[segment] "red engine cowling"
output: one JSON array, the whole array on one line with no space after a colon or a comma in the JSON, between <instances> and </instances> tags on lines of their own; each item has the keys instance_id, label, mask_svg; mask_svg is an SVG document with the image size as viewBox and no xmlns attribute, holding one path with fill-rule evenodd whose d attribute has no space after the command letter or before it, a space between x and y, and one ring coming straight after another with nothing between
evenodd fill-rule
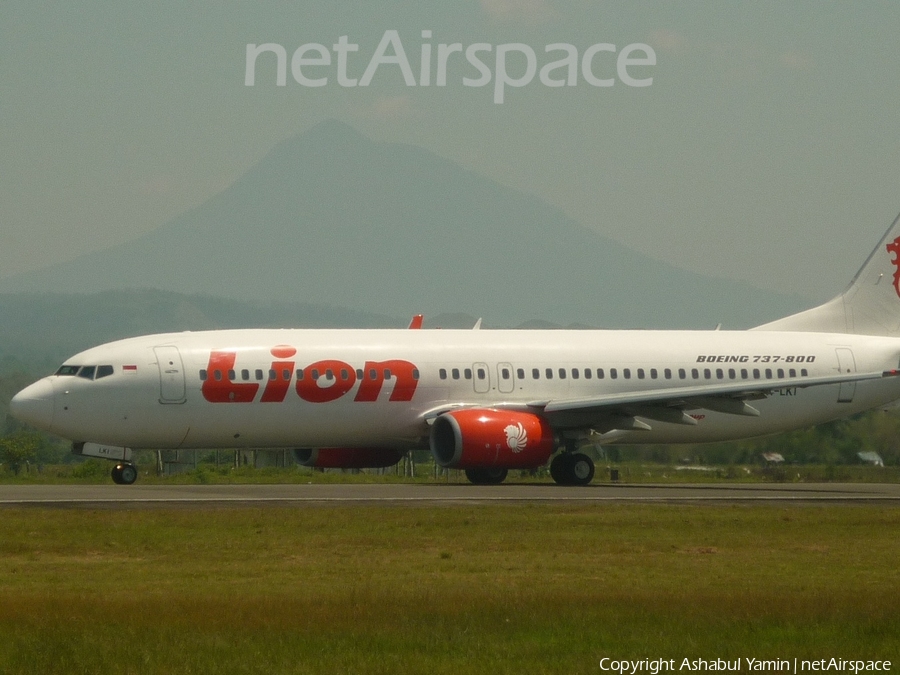
<instances>
[{"instance_id":1,"label":"red engine cowling","mask_svg":"<svg viewBox=\"0 0 900 675\"><path fill-rule=\"evenodd\" d=\"M466 409L443 414L434 421L430 435L430 446L437 463L442 467L468 469L499 467L510 469L519 468L534 468L545 464L555 449L556 443L551 427L542 417L533 414L487 409Z\"/></svg>"},{"instance_id":2,"label":"red engine cowling","mask_svg":"<svg viewBox=\"0 0 900 675\"><path fill-rule=\"evenodd\" d=\"M394 465L402 458L406 451L394 449L376 448L304 448L293 450L294 457L298 464L305 466L319 468L381 468Z\"/></svg>"}]
</instances>

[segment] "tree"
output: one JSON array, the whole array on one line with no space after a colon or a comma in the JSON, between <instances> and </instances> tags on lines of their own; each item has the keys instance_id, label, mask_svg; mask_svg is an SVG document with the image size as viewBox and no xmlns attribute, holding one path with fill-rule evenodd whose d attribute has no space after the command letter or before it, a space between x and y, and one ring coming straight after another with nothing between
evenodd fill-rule
<instances>
[{"instance_id":1,"label":"tree","mask_svg":"<svg viewBox=\"0 0 900 675\"><path fill-rule=\"evenodd\" d=\"M41 439L38 433L21 431L0 439L0 459L16 476L20 472L22 465L35 457L41 445Z\"/></svg>"}]
</instances>

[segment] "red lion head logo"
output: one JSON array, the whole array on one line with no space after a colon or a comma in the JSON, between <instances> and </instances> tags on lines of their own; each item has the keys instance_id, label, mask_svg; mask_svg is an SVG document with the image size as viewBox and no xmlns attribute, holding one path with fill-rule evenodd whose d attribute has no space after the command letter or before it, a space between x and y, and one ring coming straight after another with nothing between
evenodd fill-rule
<instances>
[{"instance_id":1,"label":"red lion head logo","mask_svg":"<svg viewBox=\"0 0 900 675\"><path fill-rule=\"evenodd\" d=\"M895 254L891 261L891 262L895 267L893 278L893 283L895 290L900 298L900 235L892 242L886 245L886 248L889 254Z\"/></svg>"}]
</instances>

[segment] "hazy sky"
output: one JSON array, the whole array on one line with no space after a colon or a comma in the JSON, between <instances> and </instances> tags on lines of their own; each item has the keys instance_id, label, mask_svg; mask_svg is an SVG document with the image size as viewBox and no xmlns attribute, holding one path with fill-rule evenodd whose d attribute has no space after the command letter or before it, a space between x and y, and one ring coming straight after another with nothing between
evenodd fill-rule
<instances>
[{"instance_id":1,"label":"hazy sky","mask_svg":"<svg viewBox=\"0 0 900 675\"><path fill-rule=\"evenodd\" d=\"M126 4L117 0L46 3L3 0L0 11L0 277L31 270L136 237L209 198L235 180L278 142L328 117L343 120L375 139L417 144L509 186L538 195L589 227L658 259L691 269L822 299L840 291L900 210L900 4L893 2L599 2L584 0L474 0L466 2L220 2L186 0ZM526 87L505 87L503 104L494 103L498 45L525 44L536 54L536 71L565 52L545 53L545 45L567 43L577 50L576 86L549 87L537 75ZM275 55L265 53L257 61L255 86L244 85L247 44L281 44L289 59L302 44L324 44L332 64L300 67L306 78L329 78L323 87L301 86L288 70L286 86L276 86ZM368 86L341 86L334 46L342 35L359 49L347 54L346 77L360 81L386 31L396 31L418 85L408 87L399 64L381 64ZM435 86L438 44L491 45L479 55L493 73L488 86L464 86L480 72L459 53L449 55L446 86ZM649 87L628 87L617 74L616 54L632 43L647 43L656 53L656 66L631 66L632 77L654 79ZM594 78L614 78L611 88L589 85L579 65L584 52L600 42L615 45L617 53L598 51L592 62ZM525 75L526 56L515 50L506 55L510 80ZM431 44L430 86L419 86L422 44ZM563 80L569 71L561 67L550 75Z\"/></svg>"}]
</instances>

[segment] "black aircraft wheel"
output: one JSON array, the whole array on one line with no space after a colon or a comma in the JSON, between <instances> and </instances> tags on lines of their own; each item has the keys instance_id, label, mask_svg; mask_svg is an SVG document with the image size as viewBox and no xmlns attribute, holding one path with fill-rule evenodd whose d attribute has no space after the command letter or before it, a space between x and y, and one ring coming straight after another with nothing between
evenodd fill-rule
<instances>
[{"instance_id":1,"label":"black aircraft wheel","mask_svg":"<svg viewBox=\"0 0 900 675\"><path fill-rule=\"evenodd\" d=\"M124 484L123 482L121 468L122 470L122 465L115 465L111 471L111 477L114 483L119 484Z\"/></svg>"},{"instance_id":2,"label":"black aircraft wheel","mask_svg":"<svg viewBox=\"0 0 900 675\"><path fill-rule=\"evenodd\" d=\"M119 470L120 484L131 485L137 480L138 473L136 467L132 464L123 464L116 467Z\"/></svg>"},{"instance_id":3,"label":"black aircraft wheel","mask_svg":"<svg viewBox=\"0 0 900 675\"><path fill-rule=\"evenodd\" d=\"M572 459L573 455L569 453L560 453L552 461L550 467L550 473L553 480L560 485L568 485L572 484L571 469Z\"/></svg>"},{"instance_id":4,"label":"black aircraft wheel","mask_svg":"<svg viewBox=\"0 0 900 675\"><path fill-rule=\"evenodd\" d=\"M476 485L492 485L501 484L506 478L508 474L508 470L503 468L480 468L476 469L469 469L465 471L465 475L470 482Z\"/></svg>"},{"instance_id":5,"label":"black aircraft wheel","mask_svg":"<svg viewBox=\"0 0 900 675\"><path fill-rule=\"evenodd\" d=\"M595 467L591 457L581 453L577 453L571 456L569 468L569 476L571 480L571 484L582 486L590 484L595 474Z\"/></svg>"}]
</instances>

